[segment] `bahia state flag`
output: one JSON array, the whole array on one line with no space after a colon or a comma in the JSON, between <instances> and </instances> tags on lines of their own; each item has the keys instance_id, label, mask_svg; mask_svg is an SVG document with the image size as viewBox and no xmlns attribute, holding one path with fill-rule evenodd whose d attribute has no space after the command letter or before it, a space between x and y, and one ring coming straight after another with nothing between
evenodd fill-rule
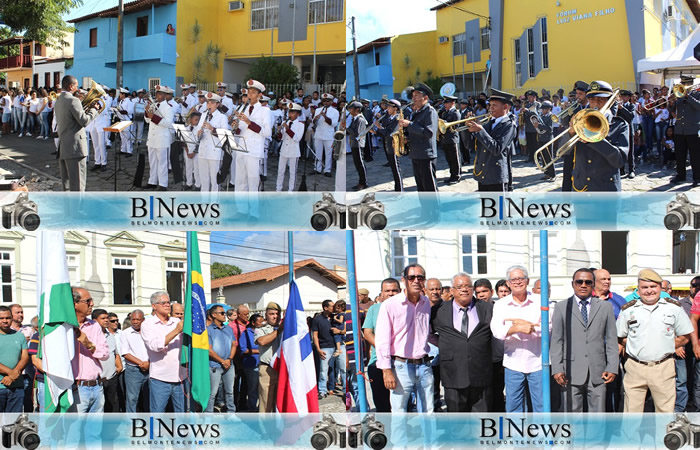
<instances>
[{"instance_id":1,"label":"bahia state flag","mask_svg":"<svg viewBox=\"0 0 700 450\"><path fill-rule=\"evenodd\" d=\"M181 364L189 364L189 371L191 382L191 396L204 410L208 404L211 388L209 370L209 341L206 326L206 302L197 236L197 232L187 232L187 262L188 278L185 302L185 309L183 329L183 342L181 354Z\"/></svg>"},{"instance_id":2,"label":"bahia state flag","mask_svg":"<svg viewBox=\"0 0 700 450\"><path fill-rule=\"evenodd\" d=\"M74 375L71 362L75 354L75 339L73 327L78 326L70 284L63 233L59 231L39 231L37 239L37 284L39 319L39 353L45 373L45 413L64 412L74 403L71 387L74 383Z\"/></svg>"},{"instance_id":3,"label":"bahia state flag","mask_svg":"<svg viewBox=\"0 0 700 450\"><path fill-rule=\"evenodd\" d=\"M290 296L284 320L284 326L281 345L272 366L279 372L276 405L278 412L303 414L319 412L318 393L316 382L315 368L311 340L306 319L298 288L294 280L290 282Z\"/></svg>"}]
</instances>

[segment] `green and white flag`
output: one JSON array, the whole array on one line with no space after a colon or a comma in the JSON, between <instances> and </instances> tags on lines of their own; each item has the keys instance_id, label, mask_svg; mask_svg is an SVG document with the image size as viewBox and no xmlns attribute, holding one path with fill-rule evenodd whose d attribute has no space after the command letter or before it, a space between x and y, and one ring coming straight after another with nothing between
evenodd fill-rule
<instances>
[{"instance_id":1,"label":"green and white flag","mask_svg":"<svg viewBox=\"0 0 700 450\"><path fill-rule=\"evenodd\" d=\"M42 363L45 374L45 412L66 412L74 402L71 388L75 381L71 362L75 354L75 337L73 328L78 326L71 290L63 233L59 231L39 231L37 238L37 283L40 343L38 356L42 359Z\"/></svg>"}]
</instances>

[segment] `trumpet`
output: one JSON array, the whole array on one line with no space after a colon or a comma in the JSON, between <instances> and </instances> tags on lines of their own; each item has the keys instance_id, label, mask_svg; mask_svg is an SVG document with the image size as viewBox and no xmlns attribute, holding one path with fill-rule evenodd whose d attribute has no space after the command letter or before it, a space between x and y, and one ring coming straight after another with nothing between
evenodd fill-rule
<instances>
[{"instance_id":1,"label":"trumpet","mask_svg":"<svg viewBox=\"0 0 700 450\"><path fill-rule=\"evenodd\" d=\"M552 114L552 119L553 123L557 123L561 122L562 119L572 114L573 114L573 110L575 109L578 104L577 102L573 102L572 104L565 109L561 111L558 115Z\"/></svg>"},{"instance_id":2,"label":"trumpet","mask_svg":"<svg viewBox=\"0 0 700 450\"><path fill-rule=\"evenodd\" d=\"M57 98L57 95L55 91L51 91L50 95L49 93L49 99L52 101L50 102L55 102Z\"/></svg>"},{"instance_id":3,"label":"trumpet","mask_svg":"<svg viewBox=\"0 0 700 450\"><path fill-rule=\"evenodd\" d=\"M444 134L451 128L458 125L466 123L470 121L476 121L476 123L482 123L490 119L491 115L487 113L483 115L471 117L464 119L456 121L450 122L446 122L440 118L438 124L438 129L440 134Z\"/></svg>"},{"instance_id":4,"label":"trumpet","mask_svg":"<svg viewBox=\"0 0 700 450\"><path fill-rule=\"evenodd\" d=\"M672 91L673 95L677 98L682 98L686 96L690 93L700 89L700 83L690 86L686 86L682 84L677 84L673 86Z\"/></svg>"},{"instance_id":5,"label":"trumpet","mask_svg":"<svg viewBox=\"0 0 700 450\"><path fill-rule=\"evenodd\" d=\"M605 139L609 132L609 124L605 114L612 106L616 100L620 89L615 89L612 95L600 110L585 109L578 112L571 118L571 126L574 130L576 134L563 145L558 150L555 156L550 162L543 166L539 161L541 153L548 150L549 145L561 138L566 133L568 133L568 128L535 151L534 158L537 168L544 172L552 165L572 149L578 141L588 142L592 143L601 141Z\"/></svg>"}]
</instances>

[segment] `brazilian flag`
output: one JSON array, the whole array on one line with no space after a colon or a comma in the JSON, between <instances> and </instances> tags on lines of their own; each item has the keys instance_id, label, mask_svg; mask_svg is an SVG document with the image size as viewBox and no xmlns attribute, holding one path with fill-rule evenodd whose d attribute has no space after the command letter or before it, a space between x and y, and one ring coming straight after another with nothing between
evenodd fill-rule
<instances>
[{"instance_id":1,"label":"brazilian flag","mask_svg":"<svg viewBox=\"0 0 700 450\"><path fill-rule=\"evenodd\" d=\"M209 359L209 341L206 326L206 303L197 236L197 232L187 232L187 284L183 330L183 343L181 355L181 364L185 365L189 363L189 374L191 381L191 398L201 406L203 411L206 407L210 396Z\"/></svg>"}]
</instances>

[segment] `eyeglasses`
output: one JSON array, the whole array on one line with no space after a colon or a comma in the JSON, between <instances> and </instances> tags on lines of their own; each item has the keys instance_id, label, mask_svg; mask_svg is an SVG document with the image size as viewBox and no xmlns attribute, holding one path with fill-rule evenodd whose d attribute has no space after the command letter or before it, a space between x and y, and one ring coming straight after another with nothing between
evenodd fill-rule
<instances>
[{"instance_id":1,"label":"eyeglasses","mask_svg":"<svg viewBox=\"0 0 700 450\"><path fill-rule=\"evenodd\" d=\"M528 278L522 277L518 277L516 278L512 278L508 280L513 283L517 283L524 282L528 280Z\"/></svg>"},{"instance_id":2,"label":"eyeglasses","mask_svg":"<svg viewBox=\"0 0 700 450\"><path fill-rule=\"evenodd\" d=\"M78 303L84 303L90 305L90 304L94 304L94 302L92 298L87 298L89 299L82 299L77 302Z\"/></svg>"},{"instance_id":3,"label":"eyeglasses","mask_svg":"<svg viewBox=\"0 0 700 450\"><path fill-rule=\"evenodd\" d=\"M458 286L457 286L452 287L456 290L469 290L473 289L473 285L460 285Z\"/></svg>"},{"instance_id":4,"label":"eyeglasses","mask_svg":"<svg viewBox=\"0 0 700 450\"><path fill-rule=\"evenodd\" d=\"M169 305L172 303L169 301L166 301L162 302L154 303L154 305L159 305L164 306Z\"/></svg>"},{"instance_id":5,"label":"eyeglasses","mask_svg":"<svg viewBox=\"0 0 700 450\"><path fill-rule=\"evenodd\" d=\"M408 281L412 281L416 280L420 282L424 282L426 278L425 277L424 275L409 275L405 277Z\"/></svg>"},{"instance_id":6,"label":"eyeglasses","mask_svg":"<svg viewBox=\"0 0 700 450\"><path fill-rule=\"evenodd\" d=\"M214 312L211 314L218 314L216 315L223 314L225 313L222 311L218 311L220 312Z\"/></svg>"},{"instance_id":7,"label":"eyeglasses","mask_svg":"<svg viewBox=\"0 0 700 450\"><path fill-rule=\"evenodd\" d=\"M112 319L114 320L109 320L110 323L117 323L120 321L117 319Z\"/></svg>"},{"instance_id":8,"label":"eyeglasses","mask_svg":"<svg viewBox=\"0 0 700 450\"><path fill-rule=\"evenodd\" d=\"M587 280L580 279L576 279L578 280L574 280L574 283L579 286L584 284L587 286L591 286L594 284L593 280L591 280L585 279Z\"/></svg>"}]
</instances>

